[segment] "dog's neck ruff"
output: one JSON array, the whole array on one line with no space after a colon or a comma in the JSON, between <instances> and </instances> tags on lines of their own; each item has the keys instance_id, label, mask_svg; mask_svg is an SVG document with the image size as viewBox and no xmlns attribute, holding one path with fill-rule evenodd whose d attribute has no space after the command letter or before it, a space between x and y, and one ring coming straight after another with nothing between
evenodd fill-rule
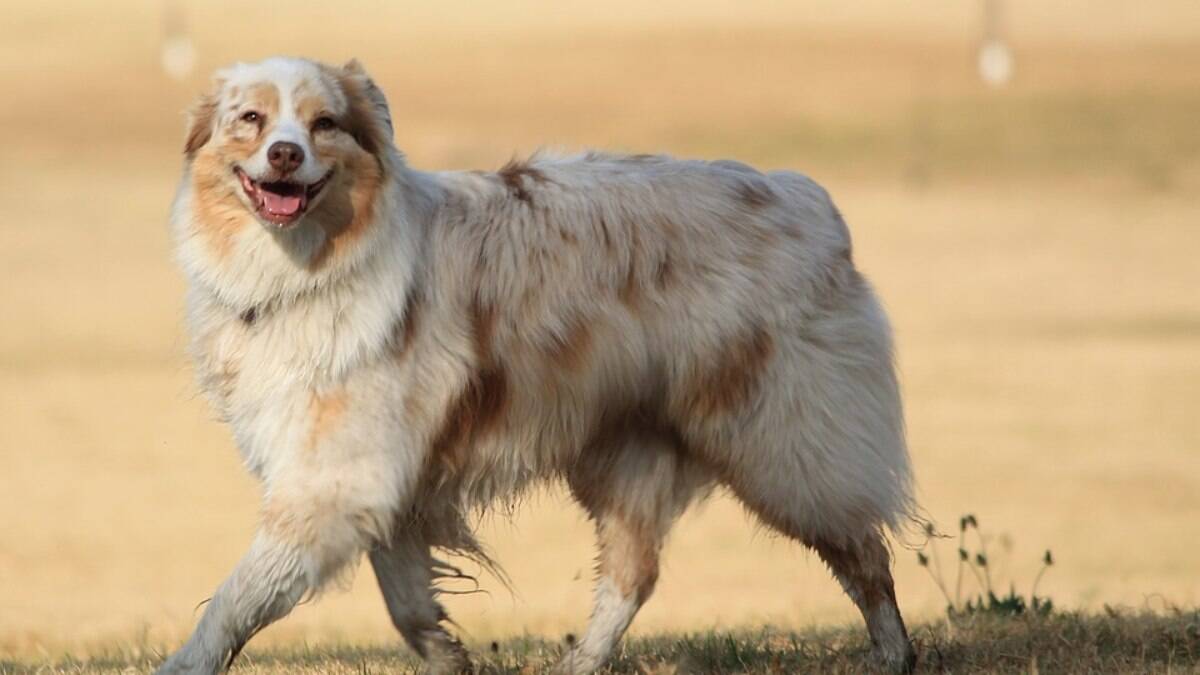
<instances>
[{"instance_id":1,"label":"dog's neck ruff","mask_svg":"<svg viewBox=\"0 0 1200 675\"><path fill-rule=\"evenodd\" d=\"M190 202L195 198L185 177L173 215L178 257L190 284L188 317L194 335L211 334L228 326L271 345L261 357L289 363L279 371L304 384L336 381L348 369L385 349L404 313L405 301L419 274L420 251L440 194L436 179L399 165L374 203L373 216L354 241L326 257L321 265L312 265L313 256L322 255L325 233L318 222L302 222L287 232L273 232L254 221L246 223L234 236L226 256L217 257Z\"/></svg>"},{"instance_id":2,"label":"dog's neck ruff","mask_svg":"<svg viewBox=\"0 0 1200 675\"><path fill-rule=\"evenodd\" d=\"M438 189L432 178L406 167L400 154L396 150L381 158L387 178L384 187L376 195L370 220L363 224L353 241L336 245L336 255L329 254L334 244L315 212L288 230L273 230L258 223L252 213L236 214L237 224L204 222L195 204L202 196L196 194L189 176L185 174L172 211L172 221L178 259L188 279L239 318L252 311L258 321L284 306L307 301L347 283L352 284L357 276L371 271L374 256L403 254L402 263L415 264L415 255L431 211L438 198ZM219 232L220 246L213 246L214 232Z\"/></svg>"}]
</instances>

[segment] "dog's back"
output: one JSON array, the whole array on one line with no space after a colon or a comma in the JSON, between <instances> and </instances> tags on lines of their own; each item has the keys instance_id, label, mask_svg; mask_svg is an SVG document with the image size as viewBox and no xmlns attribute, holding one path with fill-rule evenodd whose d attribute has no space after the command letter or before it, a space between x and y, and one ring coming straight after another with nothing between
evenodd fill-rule
<instances>
[{"instance_id":1,"label":"dog's back","mask_svg":"<svg viewBox=\"0 0 1200 675\"><path fill-rule=\"evenodd\" d=\"M470 376L481 410L468 411L474 428L466 435L452 416L443 435L456 437L438 447L448 471L484 486L486 498L515 486L497 485L569 467L596 439L647 426L673 437L681 452L714 470L722 481L747 474L746 499L769 493L796 505L793 528L800 532L830 530L830 536L869 523L891 525L908 509L908 473L887 323L864 279L854 270L847 229L825 192L806 177L782 171L767 176L741 164L588 154L578 158L538 158L508 165L497 174L447 174L448 198L430 233L430 285L438 290L420 327L435 336L461 335L465 342L444 361L435 353L416 357L431 373L464 352L474 355ZM783 480L780 486L756 483L771 476Z\"/></svg>"}]
</instances>

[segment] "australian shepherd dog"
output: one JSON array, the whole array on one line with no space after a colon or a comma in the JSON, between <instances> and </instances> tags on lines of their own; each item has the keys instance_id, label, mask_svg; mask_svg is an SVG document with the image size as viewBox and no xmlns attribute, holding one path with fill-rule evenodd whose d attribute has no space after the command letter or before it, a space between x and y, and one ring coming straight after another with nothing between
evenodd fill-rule
<instances>
[{"instance_id":1,"label":"australian shepherd dog","mask_svg":"<svg viewBox=\"0 0 1200 675\"><path fill-rule=\"evenodd\" d=\"M556 673L587 673L602 666L655 586L663 540L684 509L715 487L725 487L766 526L815 550L862 613L879 662L896 672L911 669L916 658L895 600L887 535L913 514L910 473L888 321L869 284L855 268L847 226L825 191L804 175L786 171L763 173L737 161L683 161L656 155L537 156L486 171L431 173L412 170L394 145L389 105L357 61L338 68L303 59L278 58L223 69L189 115L184 172L170 216L178 259L188 280L187 311L190 347L201 386L228 427L263 492L259 528L243 558L211 598L191 638L160 667L163 673L215 673L226 667L250 638L367 553L395 627L433 672L469 671L472 662L437 600L436 582L449 568L434 555L446 550L489 562L468 525L477 512L548 480L561 480L595 523L599 551L594 610L587 628L557 664Z\"/></svg>"}]
</instances>

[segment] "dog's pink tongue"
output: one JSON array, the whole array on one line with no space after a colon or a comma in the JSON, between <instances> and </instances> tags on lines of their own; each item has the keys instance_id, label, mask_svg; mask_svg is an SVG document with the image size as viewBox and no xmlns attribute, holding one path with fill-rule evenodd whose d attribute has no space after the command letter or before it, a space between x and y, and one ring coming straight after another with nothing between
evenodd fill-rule
<instances>
[{"instance_id":1,"label":"dog's pink tongue","mask_svg":"<svg viewBox=\"0 0 1200 675\"><path fill-rule=\"evenodd\" d=\"M296 214L301 208L302 199L300 195L290 196L280 195L267 191L263 191L264 205L266 211L272 215L283 216L290 216Z\"/></svg>"}]
</instances>

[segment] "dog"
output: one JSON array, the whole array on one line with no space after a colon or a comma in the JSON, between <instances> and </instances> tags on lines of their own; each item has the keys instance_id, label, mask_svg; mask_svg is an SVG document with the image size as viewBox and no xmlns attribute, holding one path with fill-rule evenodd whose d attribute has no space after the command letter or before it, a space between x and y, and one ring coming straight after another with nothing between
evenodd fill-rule
<instances>
[{"instance_id":1,"label":"dog","mask_svg":"<svg viewBox=\"0 0 1200 675\"><path fill-rule=\"evenodd\" d=\"M888 322L872 288L854 266L848 229L825 190L803 175L787 171L762 172L736 161L686 161L653 155L534 156L493 171L425 173L410 168L394 143L388 101L357 61L337 67L293 57L221 69L190 113L183 174L169 219L185 279L190 350L201 387L233 433L246 465L263 487L260 523L249 549L212 597L190 639L160 667L159 673L216 673L229 665L247 640L367 553L396 629L433 672L467 672L472 664L435 595L438 578L456 572L434 555L446 550L492 564L468 525L473 514L543 481L562 480L595 523L599 550L594 612L585 631L555 667L559 673L587 673L602 666L655 586L662 541L681 512L715 487L727 488L765 525L815 550L862 612L879 662L896 672L910 670L916 658L895 600L887 535L913 515L911 476Z\"/></svg>"}]
</instances>

